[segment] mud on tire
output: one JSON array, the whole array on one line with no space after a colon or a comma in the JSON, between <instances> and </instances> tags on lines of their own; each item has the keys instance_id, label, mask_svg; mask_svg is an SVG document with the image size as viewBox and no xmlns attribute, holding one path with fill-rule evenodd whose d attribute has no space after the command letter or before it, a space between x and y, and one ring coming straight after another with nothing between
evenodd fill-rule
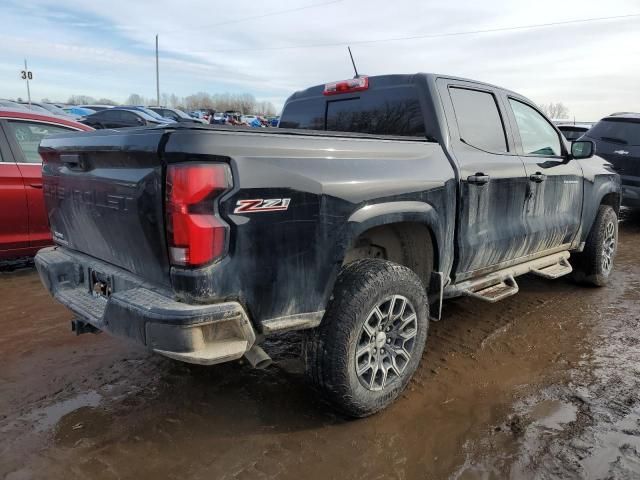
<instances>
[{"instance_id":1,"label":"mud on tire","mask_svg":"<svg viewBox=\"0 0 640 480\"><path fill-rule=\"evenodd\" d=\"M305 340L304 350L307 372L312 381L336 408L349 416L362 417L373 414L391 404L408 384L420 361L426 341L428 326L428 304L424 286L416 274L407 268L388 261L376 259L362 259L347 265L340 272L324 317L321 326L309 332Z\"/></svg>"},{"instance_id":2,"label":"mud on tire","mask_svg":"<svg viewBox=\"0 0 640 480\"><path fill-rule=\"evenodd\" d=\"M618 218L614 209L607 205L601 205L591 230L587 238L583 252L575 255L572 261L574 269L574 279L580 283L595 286L603 286L607 284L613 268L613 263L617 249L618 229Z\"/></svg>"}]
</instances>

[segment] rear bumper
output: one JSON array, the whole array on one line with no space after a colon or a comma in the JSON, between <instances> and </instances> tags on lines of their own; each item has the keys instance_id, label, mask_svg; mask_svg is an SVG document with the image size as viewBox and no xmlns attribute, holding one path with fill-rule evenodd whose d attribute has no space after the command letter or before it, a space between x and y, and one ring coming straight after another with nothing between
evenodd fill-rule
<instances>
[{"instance_id":1,"label":"rear bumper","mask_svg":"<svg viewBox=\"0 0 640 480\"><path fill-rule=\"evenodd\" d=\"M68 307L82 320L99 329L121 337L127 338L156 352L175 359L191 363L212 364L238 359L252 347L256 339L254 330L242 305L236 302L227 302L204 305L185 304L174 300L170 292L149 284L126 271L88 256L58 247L49 247L38 252L35 261L41 280L56 300ZM93 293L96 279L109 286L110 294L104 296Z\"/></svg>"}]
</instances>

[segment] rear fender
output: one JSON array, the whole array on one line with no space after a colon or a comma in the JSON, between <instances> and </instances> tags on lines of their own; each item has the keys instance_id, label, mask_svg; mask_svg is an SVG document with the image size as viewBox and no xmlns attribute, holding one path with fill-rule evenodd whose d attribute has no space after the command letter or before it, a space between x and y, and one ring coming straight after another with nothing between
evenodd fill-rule
<instances>
[{"instance_id":1,"label":"rear fender","mask_svg":"<svg viewBox=\"0 0 640 480\"><path fill-rule=\"evenodd\" d=\"M432 240L437 259L441 257L438 247L442 244L440 240L442 236L442 225L438 214L430 204L417 201L399 201L362 206L348 218L348 227L343 249L341 249L342 259L348 248L352 247L360 235L370 229L375 227L397 223L410 222L421 223L428 227L432 235Z\"/></svg>"}]
</instances>

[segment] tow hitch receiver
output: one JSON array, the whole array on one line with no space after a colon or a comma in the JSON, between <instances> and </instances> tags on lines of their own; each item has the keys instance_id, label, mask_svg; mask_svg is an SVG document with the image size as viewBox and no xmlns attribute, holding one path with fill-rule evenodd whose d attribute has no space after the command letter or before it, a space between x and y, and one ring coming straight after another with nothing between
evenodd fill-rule
<instances>
[{"instance_id":1,"label":"tow hitch receiver","mask_svg":"<svg viewBox=\"0 0 640 480\"><path fill-rule=\"evenodd\" d=\"M112 279L108 276L94 270L90 269L89 271L90 275L90 293L95 297L109 298L112 293Z\"/></svg>"}]
</instances>

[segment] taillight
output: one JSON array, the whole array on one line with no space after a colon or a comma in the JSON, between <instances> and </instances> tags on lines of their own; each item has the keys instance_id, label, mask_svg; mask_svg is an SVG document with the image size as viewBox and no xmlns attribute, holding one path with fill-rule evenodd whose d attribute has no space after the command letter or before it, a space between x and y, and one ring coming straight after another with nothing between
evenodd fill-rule
<instances>
[{"instance_id":1,"label":"taillight","mask_svg":"<svg viewBox=\"0 0 640 480\"><path fill-rule=\"evenodd\" d=\"M369 87L369 79L365 76L360 76L352 79L334 82L326 84L324 90L324 95L333 95L367 90Z\"/></svg>"},{"instance_id":2,"label":"taillight","mask_svg":"<svg viewBox=\"0 0 640 480\"><path fill-rule=\"evenodd\" d=\"M166 185L166 206L167 236L170 258L172 265L195 267L210 263L224 255L226 248L229 226L217 215L216 198L232 186L232 179L229 167L224 164L182 164L168 166Z\"/></svg>"}]
</instances>

